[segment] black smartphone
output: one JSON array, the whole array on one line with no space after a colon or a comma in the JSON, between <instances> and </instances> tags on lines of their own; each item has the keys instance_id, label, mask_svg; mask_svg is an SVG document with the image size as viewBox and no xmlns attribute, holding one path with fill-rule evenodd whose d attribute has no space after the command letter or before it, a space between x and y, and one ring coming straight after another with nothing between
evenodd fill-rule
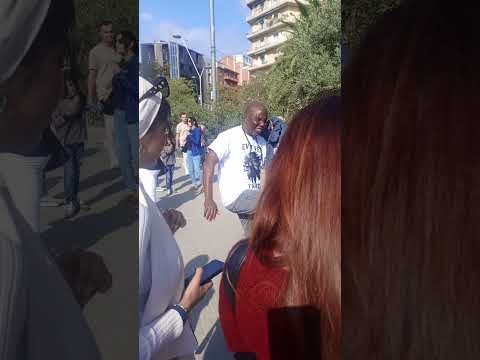
<instances>
[{"instance_id":1,"label":"black smartphone","mask_svg":"<svg viewBox=\"0 0 480 360\"><path fill-rule=\"evenodd\" d=\"M212 279L223 271L224 266L224 262L217 260L213 260L208 263L202 267L203 271L202 276L200 283L200 285L204 285ZM192 274L185 279L185 289L188 285L188 284L192 279L194 275L195 274Z\"/></svg>"}]
</instances>

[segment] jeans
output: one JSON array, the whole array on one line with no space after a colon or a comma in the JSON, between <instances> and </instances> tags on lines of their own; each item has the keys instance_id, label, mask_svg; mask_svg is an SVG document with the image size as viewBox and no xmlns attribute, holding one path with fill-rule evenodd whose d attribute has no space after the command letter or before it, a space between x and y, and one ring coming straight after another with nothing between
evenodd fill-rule
<instances>
[{"instance_id":1,"label":"jeans","mask_svg":"<svg viewBox=\"0 0 480 360\"><path fill-rule=\"evenodd\" d=\"M202 175L200 170L201 156L202 155L197 155L193 156L190 150L187 153L187 162L188 170L191 180L192 184L195 186L200 186L201 184L201 179Z\"/></svg>"},{"instance_id":2,"label":"jeans","mask_svg":"<svg viewBox=\"0 0 480 360\"><path fill-rule=\"evenodd\" d=\"M115 140L117 155L124 182L127 189L134 191L138 191L138 185L135 173L136 173L135 169L138 169L138 150L139 146L138 135L138 124L128 124L125 111L116 109L114 115Z\"/></svg>"},{"instance_id":3,"label":"jeans","mask_svg":"<svg viewBox=\"0 0 480 360\"><path fill-rule=\"evenodd\" d=\"M114 116L104 114L103 116L105 125L105 138L104 145L108 155L110 164L110 168L114 168L118 166L118 161L115 149L116 143L115 145Z\"/></svg>"},{"instance_id":4,"label":"jeans","mask_svg":"<svg viewBox=\"0 0 480 360\"><path fill-rule=\"evenodd\" d=\"M166 188L171 192L173 192L173 174L175 165L173 164L171 165L166 165L166 175L165 173L166 179Z\"/></svg>"},{"instance_id":5,"label":"jeans","mask_svg":"<svg viewBox=\"0 0 480 360\"><path fill-rule=\"evenodd\" d=\"M188 159L188 155L190 151L186 151L188 152L183 152L183 163L185 171L185 174L188 175L189 175Z\"/></svg>"},{"instance_id":6,"label":"jeans","mask_svg":"<svg viewBox=\"0 0 480 360\"><path fill-rule=\"evenodd\" d=\"M79 182L80 178L80 155L83 150L84 144L82 143L77 143L73 144L65 145L65 149L69 155L70 158L64 166L64 183L65 199L66 203L78 203Z\"/></svg>"}]
</instances>

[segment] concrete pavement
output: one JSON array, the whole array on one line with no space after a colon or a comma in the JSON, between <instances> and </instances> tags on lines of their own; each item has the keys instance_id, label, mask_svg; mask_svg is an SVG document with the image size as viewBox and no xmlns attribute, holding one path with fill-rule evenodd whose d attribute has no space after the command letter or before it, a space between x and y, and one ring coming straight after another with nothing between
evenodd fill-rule
<instances>
[{"instance_id":1,"label":"concrete pavement","mask_svg":"<svg viewBox=\"0 0 480 360\"><path fill-rule=\"evenodd\" d=\"M176 232L175 236L183 255L186 270L186 274L191 274L197 266L202 266L214 259L224 261L230 249L235 243L243 238L243 231L237 216L231 213L222 206L217 182L214 186L214 198L219 208L220 213L214 221L210 223L203 218L203 205L204 195L194 191L189 191L191 184L189 177L185 175L182 164L182 159L178 158L175 173L175 187L180 192L167 197L165 193L157 192L158 205L163 209L174 208L183 213L187 221L186 227ZM217 276L213 281L214 287L197 306L192 314L192 323L199 345L196 356L197 359L212 360L220 359L230 360L234 357L228 352L218 318L218 292L221 276ZM164 176L159 184L164 186Z\"/></svg>"},{"instance_id":2,"label":"concrete pavement","mask_svg":"<svg viewBox=\"0 0 480 360\"><path fill-rule=\"evenodd\" d=\"M91 211L83 211L72 220L63 220L63 207L41 209L42 235L54 248L65 249L80 247L87 248L101 255L113 276L113 287L107 294L97 295L86 307L85 314L105 360L133 359L138 357L137 300L138 286L138 218L136 209L123 201L125 196L122 180L118 169L111 170L105 168L108 163L107 155L102 146L103 128L90 127L88 141L81 171L80 190L80 198L91 206ZM214 222L210 223L203 218L203 196L189 190L191 182L180 167L182 159L178 159L175 174L175 186L178 192L168 197L163 193L158 193L159 207L164 208L174 208L182 212L187 220L187 226L176 233L175 237L182 251L187 274L192 273L197 266L201 266L214 259L224 260L233 244L242 238L243 234L238 218L223 208L219 197L218 186L214 185L214 197L220 209L220 214ZM200 346L196 355L197 359L214 360L233 359L226 347L218 318L218 291L220 275L214 281L214 287L192 313L192 324ZM49 197L63 199L63 168L47 174L47 185Z\"/></svg>"}]
</instances>

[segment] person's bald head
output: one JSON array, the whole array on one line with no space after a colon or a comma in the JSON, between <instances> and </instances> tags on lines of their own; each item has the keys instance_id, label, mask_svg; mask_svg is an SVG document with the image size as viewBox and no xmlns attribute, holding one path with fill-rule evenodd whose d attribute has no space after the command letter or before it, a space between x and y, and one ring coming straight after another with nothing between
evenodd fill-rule
<instances>
[{"instance_id":1,"label":"person's bald head","mask_svg":"<svg viewBox=\"0 0 480 360\"><path fill-rule=\"evenodd\" d=\"M246 131L252 136L261 134L266 125L268 117L268 112L266 108L262 103L258 102L252 102L247 105L244 113L245 117L244 123Z\"/></svg>"}]
</instances>

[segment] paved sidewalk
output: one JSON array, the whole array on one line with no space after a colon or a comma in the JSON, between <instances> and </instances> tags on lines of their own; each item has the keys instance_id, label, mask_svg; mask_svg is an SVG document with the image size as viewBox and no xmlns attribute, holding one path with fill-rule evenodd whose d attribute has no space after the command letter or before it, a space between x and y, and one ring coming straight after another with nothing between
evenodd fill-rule
<instances>
[{"instance_id":1,"label":"paved sidewalk","mask_svg":"<svg viewBox=\"0 0 480 360\"><path fill-rule=\"evenodd\" d=\"M63 208L42 208L41 213L43 235L54 247L61 248L84 247L94 251L101 255L113 276L113 288L106 294L96 296L87 306L85 310L86 316L105 360L134 359L138 357L137 304L137 297L131 294L138 294L138 266L132 268L131 264L137 264L138 244L138 218L136 210L124 202L123 183L118 169L111 170L105 168L108 163L107 156L102 146L103 128L89 128L89 140L81 169L80 198L93 208L89 211L83 211L72 220L63 220ZM175 186L179 192L165 198L165 193L158 193L159 206L163 208L174 208L182 211L187 220L187 226L177 232L175 236L183 253L187 274L193 273L195 266L201 266L213 259L225 260L226 255L235 242L241 239L243 234L238 218L223 208L219 197L218 186L214 185L214 197L220 209L220 214L214 222L208 223L203 217L203 195L190 191L190 180L180 168L182 159L178 159L175 174ZM218 318L218 291L220 275L214 281L214 287L192 313L193 326L200 345L195 358L209 360L233 360L226 347ZM50 197L63 199L63 168L47 174L47 185Z\"/></svg>"},{"instance_id":2,"label":"paved sidewalk","mask_svg":"<svg viewBox=\"0 0 480 360\"><path fill-rule=\"evenodd\" d=\"M57 248L79 247L88 248L102 256L113 277L113 288L106 294L97 294L85 308L85 314L95 336L104 360L133 359L138 358L138 323L137 296L131 296L138 293L138 266L131 266L138 263L138 217L136 208L124 203L125 193L120 171L107 169L108 159L102 145L103 128L89 128L89 141L86 147L86 153L82 160L80 187L80 198L91 206L91 211L83 211L71 220L63 220L63 207L40 209L43 227L43 236ZM63 199L63 168L47 174L47 183L49 197Z\"/></svg>"},{"instance_id":3,"label":"paved sidewalk","mask_svg":"<svg viewBox=\"0 0 480 360\"><path fill-rule=\"evenodd\" d=\"M204 195L194 191L189 191L191 184L189 177L185 175L180 157L177 161L175 173L175 187L179 192L170 196L165 196L165 193L157 192L159 206L164 209L175 208L183 213L187 221L186 227L178 231L175 236L183 254L187 274L193 273L195 267L204 265L214 259L224 261L231 247L244 236L238 217L222 207L217 183L214 184L214 199L219 207L220 213L216 220L210 223L203 218L203 205ZM214 286L194 311L192 315L192 325L199 343L199 348L196 355L196 359L213 360L227 360L234 359L227 349L218 317L218 293L221 275L213 280ZM161 177L160 185L165 186L165 181Z\"/></svg>"}]
</instances>

